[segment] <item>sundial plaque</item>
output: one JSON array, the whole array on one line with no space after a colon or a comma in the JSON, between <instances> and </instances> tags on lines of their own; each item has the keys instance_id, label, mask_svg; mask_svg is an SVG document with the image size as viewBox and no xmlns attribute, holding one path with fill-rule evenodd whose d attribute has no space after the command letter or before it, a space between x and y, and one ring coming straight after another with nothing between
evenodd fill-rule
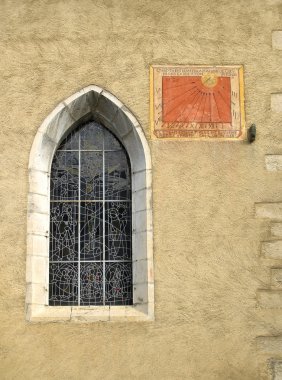
<instances>
[{"instance_id":1,"label":"sundial plaque","mask_svg":"<svg viewBox=\"0 0 282 380\"><path fill-rule=\"evenodd\" d=\"M210 66L198 65L193 66L153 65L150 69L150 81L151 91L150 95L151 109L151 133L153 139L170 139L241 140L245 139L244 97L243 80L243 69L242 65L228 66Z\"/></svg>"}]
</instances>

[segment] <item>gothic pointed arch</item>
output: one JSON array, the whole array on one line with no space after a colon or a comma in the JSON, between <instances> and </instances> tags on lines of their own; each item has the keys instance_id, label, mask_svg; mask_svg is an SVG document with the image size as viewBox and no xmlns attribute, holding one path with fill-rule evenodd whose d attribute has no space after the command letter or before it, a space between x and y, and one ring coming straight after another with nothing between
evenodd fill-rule
<instances>
[{"instance_id":1,"label":"gothic pointed arch","mask_svg":"<svg viewBox=\"0 0 282 380\"><path fill-rule=\"evenodd\" d=\"M27 273L26 318L30 321L71 321L122 320L152 320L154 316L154 289L153 274L152 229L151 180L152 172L150 152L148 144L142 129L136 118L116 97L99 87L91 85L74 94L58 105L44 121L38 130L31 149L29 163L29 185L27 231ZM53 157L61 143L76 127L89 121L95 121L111 132L123 145L128 155L130 161L132 181L132 237L133 287L133 305L112 306L110 305L82 307L76 306L51 306L48 302L49 231L50 211L50 174Z\"/></svg>"}]
</instances>

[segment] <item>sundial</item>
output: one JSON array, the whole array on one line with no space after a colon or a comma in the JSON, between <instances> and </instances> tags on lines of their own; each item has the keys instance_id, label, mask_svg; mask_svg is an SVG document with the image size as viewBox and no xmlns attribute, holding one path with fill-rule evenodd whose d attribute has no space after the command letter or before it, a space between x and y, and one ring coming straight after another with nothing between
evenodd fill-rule
<instances>
[{"instance_id":1,"label":"sundial","mask_svg":"<svg viewBox=\"0 0 282 380\"><path fill-rule=\"evenodd\" d=\"M169 66L153 65L150 70L151 92L151 130L153 139L202 139L241 140L245 139L244 101L243 82L243 67L239 65L233 66Z\"/></svg>"}]
</instances>

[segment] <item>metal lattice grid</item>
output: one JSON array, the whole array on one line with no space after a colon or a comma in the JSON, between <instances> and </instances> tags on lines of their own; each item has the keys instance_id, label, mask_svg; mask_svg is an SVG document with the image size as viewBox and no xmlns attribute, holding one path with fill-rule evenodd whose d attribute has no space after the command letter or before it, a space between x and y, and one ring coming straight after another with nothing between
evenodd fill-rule
<instances>
[{"instance_id":1,"label":"metal lattice grid","mask_svg":"<svg viewBox=\"0 0 282 380\"><path fill-rule=\"evenodd\" d=\"M49 271L49 305L132 305L132 250L131 183L130 164L126 151L112 133L98 123L91 121L73 131L63 142L55 153L51 169L50 244Z\"/></svg>"}]
</instances>

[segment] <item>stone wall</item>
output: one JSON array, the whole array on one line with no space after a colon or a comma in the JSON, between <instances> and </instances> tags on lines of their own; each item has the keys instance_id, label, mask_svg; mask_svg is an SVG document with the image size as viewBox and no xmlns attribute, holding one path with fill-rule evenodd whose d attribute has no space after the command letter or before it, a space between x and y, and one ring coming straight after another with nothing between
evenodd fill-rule
<instances>
[{"instance_id":1,"label":"stone wall","mask_svg":"<svg viewBox=\"0 0 282 380\"><path fill-rule=\"evenodd\" d=\"M280 0L258 0L254 1L166 0L39 0L1 0L0 5L1 88L0 109L1 116L0 137L1 166L0 185L1 212L0 299L0 375L2 379L91 379L234 380L281 379L282 342L281 251L281 157L282 153L281 104L282 81L280 73L282 64L281 35L282 4ZM29 323L25 321L25 286L28 173L28 159L33 140L43 120L60 102L90 84L98 85L116 96L137 118L149 142L152 156L155 292L155 321L148 322L44 323ZM244 64L246 123L257 125L257 139L252 145L246 142L150 141L149 124L149 64Z\"/></svg>"}]
</instances>

